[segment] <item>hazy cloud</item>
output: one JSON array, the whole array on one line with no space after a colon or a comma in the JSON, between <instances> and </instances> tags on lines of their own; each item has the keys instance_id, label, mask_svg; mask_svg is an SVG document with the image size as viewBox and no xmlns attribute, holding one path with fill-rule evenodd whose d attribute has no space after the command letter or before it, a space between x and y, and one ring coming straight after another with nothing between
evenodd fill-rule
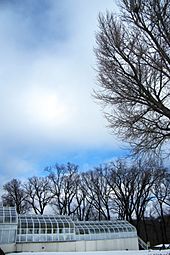
<instances>
[{"instance_id":1,"label":"hazy cloud","mask_svg":"<svg viewBox=\"0 0 170 255\"><path fill-rule=\"evenodd\" d=\"M115 140L105 127L106 123L99 108L92 97L92 91L96 83L96 75L94 71L95 61L93 50L95 43L95 32L97 28L97 17L99 12L114 8L113 0L101 1L96 0L88 1L69 0L65 1L46 0L40 1L28 0L20 1L2 1L0 12L0 33L1 37L0 44L0 112L1 125L0 140L0 166L2 183L11 177L22 177L32 175L52 160L66 160L71 158L81 162L85 165L91 164L83 161L95 162L89 157L95 157L95 150L97 151L96 162L100 159L107 158L107 150L109 151L108 157L112 156L111 151L118 150L120 142Z\"/></svg>"}]
</instances>

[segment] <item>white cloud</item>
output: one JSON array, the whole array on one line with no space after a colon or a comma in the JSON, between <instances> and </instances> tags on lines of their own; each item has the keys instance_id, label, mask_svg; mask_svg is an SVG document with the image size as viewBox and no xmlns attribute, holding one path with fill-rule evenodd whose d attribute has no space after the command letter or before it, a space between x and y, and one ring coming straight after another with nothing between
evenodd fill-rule
<instances>
[{"instance_id":1,"label":"white cloud","mask_svg":"<svg viewBox=\"0 0 170 255\"><path fill-rule=\"evenodd\" d=\"M36 13L24 15L25 10L21 8L18 13L11 8L14 8L10 5L1 9L0 14L0 32L1 36L0 49L0 117L1 121L0 146L1 167L3 168L4 180L11 176L25 176L32 172L42 158L51 153L59 151L79 150L81 148L101 148L103 147L114 148L118 147L119 142L114 143L114 138L109 135L109 131L105 128L106 122L103 117L99 107L94 101L91 95L96 82L96 74L94 70L95 60L93 49L95 42L95 32L97 29L97 16L99 11L104 11L107 9L112 9L113 4L112 0L103 1L93 0L84 1L72 0L64 1L59 4L58 1L50 0L45 15L46 20L43 20L43 14L36 17ZM42 20L42 24L37 23ZM30 1L24 1L28 4Z\"/></svg>"}]
</instances>

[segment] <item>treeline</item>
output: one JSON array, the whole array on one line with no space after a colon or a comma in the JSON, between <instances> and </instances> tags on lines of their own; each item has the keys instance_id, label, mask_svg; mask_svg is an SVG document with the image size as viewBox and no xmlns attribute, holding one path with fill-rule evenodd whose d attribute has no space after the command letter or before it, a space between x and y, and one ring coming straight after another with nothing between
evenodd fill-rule
<instances>
[{"instance_id":1,"label":"treeline","mask_svg":"<svg viewBox=\"0 0 170 255\"><path fill-rule=\"evenodd\" d=\"M159 222L162 239L158 241L165 243L168 242L168 230L169 226L167 221L169 213L170 203L170 174L167 169L154 161L146 162L137 161L136 163L128 163L124 160L120 160L115 162L111 162L94 168L86 172L82 172L77 165L69 163L62 165L56 165L45 169L46 176L40 177L34 176L22 182L20 179L14 179L4 185L3 188L4 192L2 196L2 201L4 206L16 206L17 212L20 214L32 212L38 214L42 214L52 209L57 214L70 216L75 220L109 220L113 218L124 219L135 225L139 235L143 237L145 241L153 239L151 235L148 231L148 223L153 222L153 225Z\"/></svg>"}]
</instances>

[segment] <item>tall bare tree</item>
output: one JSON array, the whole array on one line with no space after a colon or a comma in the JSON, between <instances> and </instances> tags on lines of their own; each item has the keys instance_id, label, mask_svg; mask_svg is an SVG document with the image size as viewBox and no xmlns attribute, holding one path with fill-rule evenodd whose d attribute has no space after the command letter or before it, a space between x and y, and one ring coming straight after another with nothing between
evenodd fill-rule
<instances>
[{"instance_id":1,"label":"tall bare tree","mask_svg":"<svg viewBox=\"0 0 170 255\"><path fill-rule=\"evenodd\" d=\"M135 221L138 232L140 232L139 225L140 222L144 217L145 212L149 202L153 199L152 190L154 185L164 174L164 169L159 165L155 162L143 162L139 161L136 163L129 165L124 161L119 161L115 163L110 163L110 175L108 181L109 185L113 188L113 197L114 201L117 206L117 212L120 218L125 219L132 223Z\"/></svg>"},{"instance_id":2,"label":"tall bare tree","mask_svg":"<svg viewBox=\"0 0 170 255\"><path fill-rule=\"evenodd\" d=\"M20 180L16 179L12 179L12 180L6 183L3 187L3 189L5 192L2 196L2 201L4 206L15 206L18 214L21 214L29 211L30 207L29 203L27 201L27 195L24 190L22 186L22 184Z\"/></svg>"},{"instance_id":3,"label":"tall bare tree","mask_svg":"<svg viewBox=\"0 0 170 255\"><path fill-rule=\"evenodd\" d=\"M50 167L46 169L49 173L49 177L51 185L50 186L50 190L53 197L51 204L52 204L54 209L58 214L63 215L70 215L74 213L76 211L77 205L74 204L75 197L77 193L79 179L78 170L78 166L74 164L68 163L65 165L60 165L56 164L53 168Z\"/></svg>"},{"instance_id":4,"label":"tall bare tree","mask_svg":"<svg viewBox=\"0 0 170 255\"><path fill-rule=\"evenodd\" d=\"M27 201L30 205L34 212L34 213L39 214L43 214L46 207L50 204L52 197L52 195L50 191L50 185L48 177L39 177L33 176L35 177L28 178L27 182L24 184L24 188L25 192L27 195Z\"/></svg>"},{"instance_id":5,"label":"tall bare tree","mask_svg":"<svg viewBox=\"0 0 170 255\"><path fill-rule=\"evenodd\" d=\"M153 205L156 212L154 212L155 214L154 216L158 215L159 218L160 230L162 233L162 243L165 244L168 242L167 226L166 221L167 214L169 214L170 198L170 174L168 171L164 171L164 175L161 176L154 184L152 188L152 192L155 198L153 202Z\"/></svg>"},{"instance_id":6,"label":"tall bare tree","mask_svg":"<svg viewBox=\"0 0 170 255\"><path fill-rule=\"evenodd\" d=\"M95 214L93 214L93 218L95 216L97 220L100 220L105 219L110 220L111 214L111 197L112 187L108 185L107 179L106 177L108 168L103 166L99 166L92 170L87 172L83 173L82 178L84 192L87 194L87 198L88 202L92 205L95 210Z\"/></svg>"},{"instance_id":7,"label":"tall bare tree","mask_svg":"<svg viewBox=\"0 0 170 255\"><path fill-rule=\"evenodd\" d=\"M79 220L81 221L88 220L92 219L94 215L93 202L94 201L90 200L88 195L87 190L85 187L84 177L84 173L81 173L79 176L79 182L77 192L75 198L77 206L77 209L76 209L74 214L74 218Z\"/></svg>"},{"instance_id":8,"label":"tall bare tree","mask_svg":"<svg viewBox=\"0 0 170 255\"><path fill-rule=\"evenodd\" d=\"M170 136L170 41L170 0L121 0L121 15L118 17L111 13L99 16L99 31L97 34L97 42L96 53L98 64L98 78L101 90L96 91L95 96L104 104L107 118L113 131L117 133L122 139L131 143L134 153L153 152L158 153L163 148L162 145L169 140Z\"/></svg>"}]
</instances>

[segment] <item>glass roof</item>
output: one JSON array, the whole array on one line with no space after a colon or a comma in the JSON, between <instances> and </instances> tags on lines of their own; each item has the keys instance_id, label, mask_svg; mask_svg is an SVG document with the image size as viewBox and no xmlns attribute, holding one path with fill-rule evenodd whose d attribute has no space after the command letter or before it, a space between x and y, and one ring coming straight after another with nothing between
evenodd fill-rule
<instances>
[{"instance_id":1,"label":"glass roof","mask_svg":"<svg viewBox=\"0 0 170 255\"><path fill-rule=\"evenodd\" d=\"M76 234L76 240L95 240L102 239L100 240L117 238L136 237L137 233L135 227L134 227L126 221L122 221L116 220L114 221L89 221L75 222Z\"/></svg>"},{"instance_id":2,"label":"glass roof","mask_svg":"<svg viewBox=\"0 0 170 255\"><path fill-rule=\"evenodd\" d=\"M16 224L17 222L17 213L15 207L6 207L0 206L0 223L6 224L11 223L9 224L13 223Z\"/></svg>"},{"instance_id":3,"label":"glass roof","mask_svg":"<svg viewBox=\"0 0 170 255\"><path fill-rule=\"evenodd\" d=\"M118 220L114 221L85 221L75 222L76 229L77 231L75 232L79 232L79 230L83 230L84 229L86 233L105 233L122 232L136 232L136 231L135 227L134 227L126 221Z\"/></svg>"},{"instance_id":4,"label":"glass roof","mask_svg":"<svg viewBox=\"0 0 170 255\"><path fill-rule=\"evenodd\" d=\"M50 240L53 241L86 240L108 239L124 237L133 237L137 235L135 227L134 227L126 221L119 220L109 221L72 221L70 217L66 216L54 215L37 215L19 215L18 220L18 230L17 232L18 236L17 238L18 242L30 241L37 242Z\"/></svg>"},{"instance_id":5,"label":"glass roof","mask_svg":"<svg viewBox=\"0 0 170 255\"><path fill-rule=\"evenodd\" d=\"M39 228L74 228L74 223L71 219L71 218L67 216L55 215L30 215L26 214L28 215L19 215L18 220L18 227L21 228L30 228L34 227Z\"/></svg>"},{"instance_id":6,"label":"glass roof","mask_svg":"<svg viewBox=\"0 0 170 255\"><path fill-rule=\"evenodd\" d=\"M53 215L19 215L18 220L17 238L17 242L38 242L59 241L70 241L75 240L75 225L71 218L67 216Z\"/></svg>"}]
</instances>

